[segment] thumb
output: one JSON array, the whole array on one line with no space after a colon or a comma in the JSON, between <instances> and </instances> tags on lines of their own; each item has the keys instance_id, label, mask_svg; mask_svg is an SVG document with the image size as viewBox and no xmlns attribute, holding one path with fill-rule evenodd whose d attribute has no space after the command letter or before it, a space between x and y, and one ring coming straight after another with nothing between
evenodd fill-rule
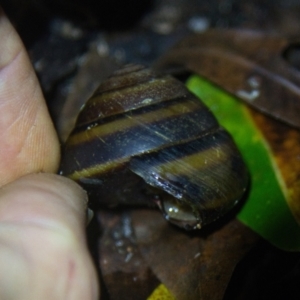
<instances>
[{"instance_id":1,"label":"thumb","mask_svg":"<svg viewBox=\"0 0 300 300\"><path fill-rule=\"evenodd\" d=\"M0 189L0 299L43 299L47 300L66 299L74 300L78 299L97 299L98 291L96 274L85 243L85 230L86 216L85 212L87 200L86 194L81 188L71 181L58 175L44 174L31 174L23 177L5 186Z\"/></svg>"},{"instance_id":2,"label":"thumb","mask_svg":"<svg viewBox=\"0 0 300 300\"><path fill-rule=\"evenodd\" d=\"M1 109L0 122L0 186L12 181L26 174L37 172L55 172L58 168L60 153L59 142L46 105L39 83L32 67L25 49L20 38L0 7L0 105Z\"/></svg>"}]
</instances>

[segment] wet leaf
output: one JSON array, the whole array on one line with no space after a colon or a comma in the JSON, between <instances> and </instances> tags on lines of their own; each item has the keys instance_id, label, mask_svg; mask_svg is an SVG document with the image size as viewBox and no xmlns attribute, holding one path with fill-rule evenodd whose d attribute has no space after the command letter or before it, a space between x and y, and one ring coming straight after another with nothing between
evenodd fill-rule
<instances>
[{"instance_id":1,"label":"wet leaf","mask_svg":"<svg viewBox=\"0 0 300 300\"><path fill-rule=\"evenodd\" d=\"M131 219L127 212L119 212L113 211L98 211L97 216L103 233L98 238L98 245L99 267L106 291L110 300L127 299L145 300L160 283L142 257L136 244L131 225Z\"/></svg>"},{"instance_id":2,"label":"wet leaf","mask_svg":"<svg viewBox=\"0 0 300 300\"><path fill-rule=\"evenodd\" d=\"M299 187L300 161L299 153L300 147L300 132L253 110L239 102L236 98L230 95L206 80L195 76L189 80L188 85L211 109L219 121L232 135L242 154L249 169L252 181L248 197L238 216L239 220L257 232L273 244L282 249L293 251L300 251L300 220L299 216L300 206L300 191Z\"/></svg>"},{"instance_id":3,"label":"wet leaf","mask_svg":"<svg viewBox=\"0 0 300 300\"><path fill-rule=\"evenodd\" d=\"M283 181L282 183L285 196L291 211L298 224L300 224L300 203L299 199L300 195L300 132L279 122L277 122L265 116L254 111L251 111L251 115L256 125L261 131L264 137L267 141L273 156L273 159L277 166Z\"/></svg>"},{"instance_id":4,"label":"wet leaf","mask_svg":"<svg viewBox=\"0 0 300 300\"><path fill-rule=\"evenodd\" d=\"M291 49L292 42L285 38L280 36L247 30L223 30L213 29L201 34L194 34L182 40L179 44L169 51L161 58L157 64L158 68L166 70L178 69L191 71L203 76L238 97L251 106L275 118L300 129L300 120L299 116L300 106L300 74L296 68L291 65L292 59L284 59L284 54L288 54Z\"/></svg>"},{"instance_id":5,"label":"wet leaf","mask_svg":"<svg viewBox=\"0 0 300 300\"><path fill-rule=\"evenodd\" d=\"M144 258L154 273L173 295L177 299L187 299L191 300L196 299L222 299L226 288L236 264L240 261L245 254L251 249L258 239L258 235L236 220L232 220L225 224L218 224L218 227L211 227L207 230L188 233L173 226L166 222L157 211L145 210L134 210L132 213L133 225L138 246Z\"/></svg>"}]
</instances>

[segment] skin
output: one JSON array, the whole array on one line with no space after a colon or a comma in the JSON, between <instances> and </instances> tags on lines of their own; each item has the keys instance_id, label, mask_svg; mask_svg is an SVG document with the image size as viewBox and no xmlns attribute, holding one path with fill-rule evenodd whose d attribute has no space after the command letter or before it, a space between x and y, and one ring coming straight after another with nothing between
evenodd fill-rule
<instances>
[{"instance_id":1,"label":"skin","mask_svg":"<svg viewBox=\"0 0 300 300\"><path fill-rule=\"evenodd\" d=\"M1 9L0 10L0 168L0 299L5 300L22 299L67 300L98 299L97 277L86 246L85 231L87 198L85 193L79 186L67 179L50 173L56 172L59 164L59 143L52 123L37 79L30 63L22 42Z\"/></svg>"}]
</instances>

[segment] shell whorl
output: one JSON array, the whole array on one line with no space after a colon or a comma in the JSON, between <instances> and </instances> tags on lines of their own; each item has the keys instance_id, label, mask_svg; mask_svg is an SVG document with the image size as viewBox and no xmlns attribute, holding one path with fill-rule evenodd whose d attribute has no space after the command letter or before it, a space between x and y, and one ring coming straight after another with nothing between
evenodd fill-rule
<instances>
[{"instance_id":1,"label":"shell whorl","mask_svg":"<svg viewBox=\"0 0 300 300\"><path fill-rule=\"evenodd\" d=\"M221 127L207 107L187 89L181 82L170 76L161 76L143 66L129 65L116 72L99 87L80 112L76 126L65 145L61 169L63 174L81 183L88 191L95 205L101 201L111 206L125 204L135 205L143 203L153 204L157 202L167 219L180 226L187 228L197 228L216 219L230 209L244 193L248 183L248 174L242 158L229 134ZM183 220L177 220L176 210L181 211Z\"/></svg>"}]
</instances>

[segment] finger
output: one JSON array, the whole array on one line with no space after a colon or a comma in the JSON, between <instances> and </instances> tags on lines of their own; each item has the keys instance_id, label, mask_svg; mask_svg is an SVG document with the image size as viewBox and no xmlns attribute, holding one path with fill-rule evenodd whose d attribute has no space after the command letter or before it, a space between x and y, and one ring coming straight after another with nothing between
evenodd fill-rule
<instances>
[{"instance_id":1,"label":"finger","mask_svg":"<svg viewBox=\"0 0 300 300\"><path fill-rule=\"evenodd\" d=\"M33 300L40 299L48 300L65 299L75 300L84 299L98 299L97 277L86 246L84 231L86 218L85 211L87 200L86 194L81 188L71 181L58 175L44 174L34 174L25 176L6 186L0 190L0 263L1 267L0 278L0 299L29 299Z\"/></svg>"},{"instance_id":2,"label":"finger","mask_svg":"<svg viewBox=\"0 0 300 300\"><path fill-rule=\"evenodd\" d=\"M0 8L0 99L0 186L9 182L25 174L42 171L49 172L53 172L57 170L59 159L59 143L52 123L37 79L29 60L25 49L18 35Z\"/></svg>"}]
</instances>

